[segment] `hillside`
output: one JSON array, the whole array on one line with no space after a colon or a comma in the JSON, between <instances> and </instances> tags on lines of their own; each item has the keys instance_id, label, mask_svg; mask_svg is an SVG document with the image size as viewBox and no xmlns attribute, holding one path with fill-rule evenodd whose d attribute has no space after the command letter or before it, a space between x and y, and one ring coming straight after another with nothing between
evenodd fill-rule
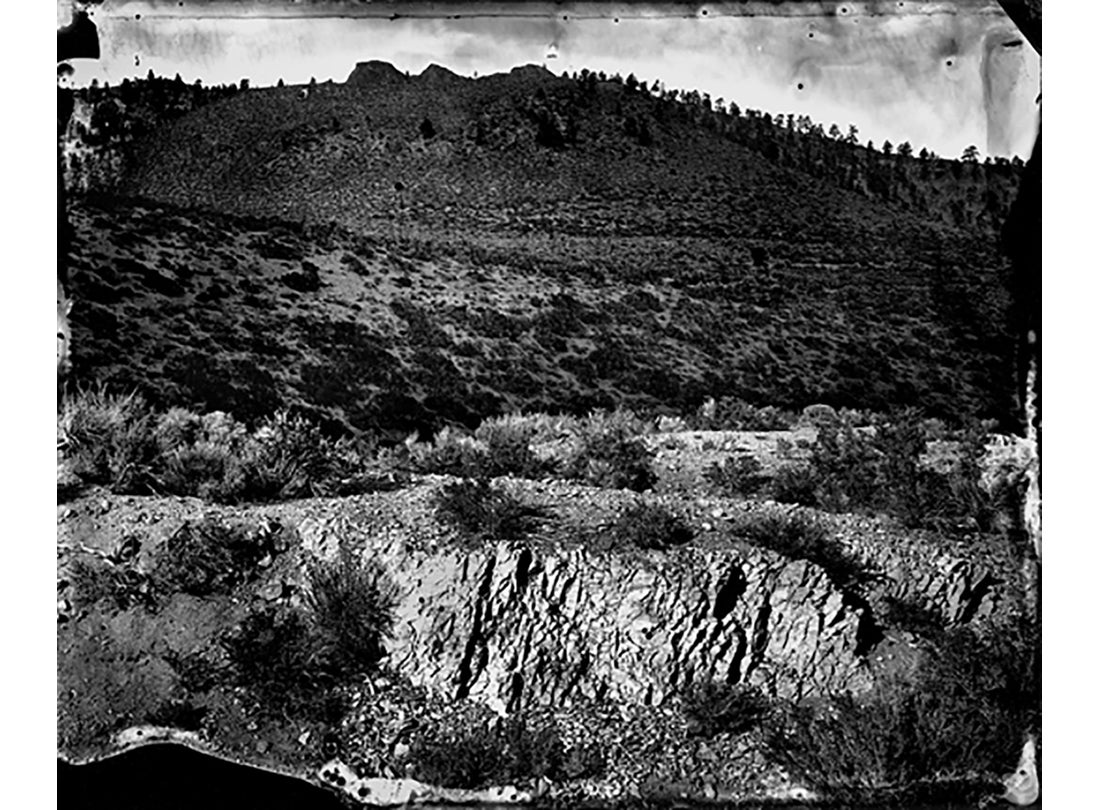
<instances>
[{"instance_id":1,"label":"hillside","mask_svg":"<svg viewBox=\"0 0 1100 810\"><path fill-rule=\"evenodd\" d=\"M797 409L814 402L882 410L916 402L931 415L950 418L980 415L1008 419L1010 391L1001 272L1005 264L986 233L956 230L897 203L885 203L774 161L739 142L769 125L614 81L574 81L531 66L472 81L435 67L412 79L378 62L358 66L347 83L251 90L220 96L139 138L109 202L83 201L76 211L74 345L78 376L137 386L160 402L227 408L247 418L288 401L346 430L432 428L516 408L577 411L620 403L644 409L684 410L715 394ZM958 173L994 169L973 164Z\"/></svg>"}]
</instances>

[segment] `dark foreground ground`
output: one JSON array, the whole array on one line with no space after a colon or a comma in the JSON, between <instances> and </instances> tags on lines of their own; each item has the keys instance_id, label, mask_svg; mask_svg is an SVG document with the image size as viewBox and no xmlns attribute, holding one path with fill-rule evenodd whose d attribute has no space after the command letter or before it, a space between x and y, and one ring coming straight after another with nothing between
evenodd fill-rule
<instances>
[{"instance_id":1,"label":"dark foreground ground","mask_svg":"<svg viewBox=\"0 0 1100 810\"><path fill-rule=\"evenodd\" d=\"M268 810L343 810L347 807L332 793L303 781L232 763L199 753L180 745L157 744L150 745L91 764L76 766L58 760L58 810L199 810L240 810L253 807ZM973 804L936 804L913 807L908 810L977 810ZM760 810L781 805L727 805L742 810ZM808 806L781 804L787 810L808 810ZM989 808L1009 807L998 802ZM679 802L676 807L691 807ZM424 810L437 810L426 805ZM832 810L845 810L838 806Z\"/></svg>"}]
</instances>

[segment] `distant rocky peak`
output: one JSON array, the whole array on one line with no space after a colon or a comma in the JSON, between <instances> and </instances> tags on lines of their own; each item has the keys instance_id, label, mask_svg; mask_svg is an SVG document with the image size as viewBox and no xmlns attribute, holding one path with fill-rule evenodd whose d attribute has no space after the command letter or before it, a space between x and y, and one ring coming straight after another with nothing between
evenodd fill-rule
<instances>
[{"instance_id":1,"label":"distant rocky peak","mask_svg":"<svg viewBox=\"0 0 1100 810\"><path fill-rule=\"evenodd\" d=\"M528 65L518 66L509 71L509 75L526 78L535 78L539 79L548 78L553 78L554 74L545 67L533 64L526 64Z\"/></svg>"},{"instance_id":2,"label":"distant rocky peak","mask_svg":"<svg viewBox=\"0 0 1100 810\"><path fill-rule=\"evenodd\" d=\"M402 82L406 81L406 76L394 66L387 62L379 60L358 62L346 81L348 85L369 85L374 86L387 83Z\"/></svg>"},{"instance_id":3,"label":"distant rocky peak","mask_svg":"<svg viewBox=\"0 0 1100 810\"><path fill-rule=\"evenodd\" d=\"M464 77L460 76L452 71L433 62L421 72L417 78L434 84L451 83L463 81Z\"/></svg>"}]
</instances>

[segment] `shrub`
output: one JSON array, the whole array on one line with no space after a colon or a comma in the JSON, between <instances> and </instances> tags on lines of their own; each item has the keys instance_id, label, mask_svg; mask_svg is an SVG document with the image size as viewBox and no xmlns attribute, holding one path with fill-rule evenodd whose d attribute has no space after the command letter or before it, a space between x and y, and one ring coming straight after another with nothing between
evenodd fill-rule
<instances>
[{"instance_id":1,"label":"shrub","mask_svg":"<svg viewBox=\"0 0 1100 810\"><path fill-rule=\"evenodd\" d=\"M799 421L799 414L771 406L757 407L736 397L727 396L716 400L710 399L689 418L697 430L765 431L788 430Z\"/></svg>"},{"instance_id":2,"label":"shrub","mask_svg":"<svg viewBox=\"0 0 1100 810\"><path fill-rule=\"evenodd\" d=\"M80 392L64 401L58 416L59 460L59 485L74 490L82 484L105 484L117 493L162 493L197 497L223 503L278 500L325 494L350 494L388 487L394 482L370 473L378 465L378 447L365 439L328 439L314 422L283 410L262 419L252 433L231 415L217 410L203 416L177 407L155 415L138 395L113 396L101 388Z\"/></svg>"},{"instance_id":3,"label":"shrub","mask_svg":"<svg viewBox=\"0 0 1100 810\"><path fill-rule=\"evenodd\" d=\"M229 593L239 585L252 579L261 560L281 550L285 541L280 535L282 529L276 524L259 531L242 525L231 525L210 518L199 521L185 522L154 554L151 576L158 591L165 593L179 591L198 596Z\"/></svg>"},{"instance_id":4,"label":"shrub","mask_svg":"<svg viewBox=\"0 0 1100 810\"><path fill-rule=\"evenodd\" d=\"M262 422L244 446L239 463L245 483L244 497L250 500L283 500L319 494L320 484L331 473L330 454L330 443L321 433L319 428L304 418L291 416L285 411L280 411Z\"/></svg>"},{"instance_id":5,"label":"shrub","mask_svg":"<svg viewBox=\"0 0 1100 810\"><path fill-rule=\"evenodd\" d=\"M704 472L705 479L719 492L724 495L750 495L760 491L767 479L761 475L762 465L756 458L750 455L738 455L726 459L721 465L714 464Z\"/></svg>"},{"instance_id":6,"label":"shrub","mask_svg":"<svg viewBox=\"0 0 1100 810\"><path fill-rule=\"evenodd\" d=\"M334 682L324 665L320 646L307 619L301 611L292 608L264 606L250 611L238 626L221 637L220 642L226 651L237 684L248 689L255 698L260 711L277 715L295 715L334 714L333 720L339 720L339 706L325 699L328 695L336 696L332 689Z\"/></svg>"},{"instance_id":7,"label":"shrub","mask_svg":"<svg viewBox=\"0 0 1100 810\"><path fill-rule=\"evenodd\" d=\"M222 503L283 500L316 495L351 494L377 488L368 471L375 461L376 448L364 440L341 439L335 440L325 437L318 426L304 417L280 411L262 420L252 434L227 414L216 412L200 416L174 408L158 419L155 434L160 451L157 480L160 489L175 494L190 495Z\"/></svg>"},{"instance_id":8,"label":"shrub","mask_svg":"<svg viewBox=\"0 0 1100 810\"><path fill-rule=\"evenodd\" d=\"M341 550L336 562L311 561L307 566L308 586L305 595L305 603L312 612L317 629L319 653L326 666L340 672L359 672L375 666L385 653L383 642L392 632L398 593L381 567L372 561L359 565L345 548Z\"/></svg>"},{"instance_id":9,"label":"shrub","mask_svg":"<svg viewBox=\"0 0 1100 810\"><path fill-rule=\"evenodd\" d=\"M85 483L105 485L118 494L142 491L147 484L151 468L156 456L156 448L151 434L152 422L151 413L145 401L139 394L117 395L109 394L103 386L80 391L64 399L58 417L58 441L72 473Z\"/></svg>"},{"instance_id":10,"label":"shrub","mask_svg":"<svg viewBox=\"0 0 1100 810\"><path fill-rule=\"evenodd\" d=\"M247 431L228 414L214 412L201 416L176 407L158 417L154 429L154 437L159 453L155 476L157 487L162 491L226 503L235 502L243 498L247 487L246 475L240 460L247 441Z\"/></svg>"},{"instance_id":11,"label":"shrub","mask_svg":"<svg viewBox=\"0 0 1100 810\"><path fill-rule=\"evenodd\" d=\"M642 436L647 430L647 426L627 410L609 413L597 411L581 421L574 436L570 452L562 468L567 477L584 481L594 486L641 491L651 488L657 479L651 467L653 453L645 446Z\"/></svg>"},{"instance_id":12,"label":"shrub","mask_svg":"<svg viewBox=\"0 0 1100 810\"><path fill-rule=\"evenodd\" d=\"M866 571L858 561L848 556L840 545L828 535L827 531L816 521L801 512L789 513L770 513L747 513L733 523L730 530L734 535L750 541L754 544L774 551L792 560L806 560L822 567L830 580L839 588L844 589L860 583L866 577Z\"/></svg>"},{"instance_id":13,"label":"shrub","mask_svg":"<svg viewBox=\"0 0 1100 810\"><path fill-rule=\"evenodd\" d=\"M725 684L712 682L694 685L684 697L683 708L687 721L689 734L710 738L720 734L742 734L755 728L767 717L771 710L770 701L755 687L744 684Z\"/></svg>"},{"instance_id":14,"label":"shrub","mask_svg":"<svg viewBox=\"0 0 1100 810\"><path fill-rule=\"evenodd\" d=\"M895 412L888 421L880 418L872 431L858 431L847 421L821 427L812 449L810 468L800 479L790 472L791 480L776 481L777 498L838 512L877 511L897 517L905 526L945 529L968 525L986 531L995 527L999 518L1016 513L1019 494L1012 482L988 492L982 485L982 461L988 439L987 426L981 423L970 424L963 432L959 445L959 460L947 472L931 468L924 459L929 431L939 430L935 422L926 422L914 408Z\"/></svg>"},{"instance_id":15,"label":"shrub","mask_svg":"<svg viewBox=\"0 0 1100 810\"><path fill-rule=\"evenodd\" d=\"M436 496L435 512L439 520L455 529L465 544L474 545L489 541L521 539L536 528L544 517L543 510L523 502L514 496L483 479L470 479L446 485Z\"/></svg>"},{"instance_id":16,"label":"shrub","mask_svg":"<svg viewBox=\"0 0 1100 810\"><path fill-rule=\"evenodd\" d=\"M691 542L694 533L684 520L661 505L638 503L630 506L621 514L611 528L610 532L613 542L619 545L647 549L662 549Z\"/></svg>"},{"instance_id":17,"label":"shrub","mask_svg":"<svg viewBox=\"0 0 1100 810\"><path fill-rule=\"evenodd\" d=\"M412 747L411 756L416 763L416 777L425 782L447 788L474 789L491 785L533 780L544 776L557 777L563 773L564 747L555 727L532 730L522 717L513 717L501 724L481 725L455 733L438 732L418 739Z\"/></svg>"},{"instance_id":18,"label":"shrub","mask_svg":"<svg viewBox=\"0 0 1100 810\"><path fill-rule=\"evenodd\" d=\"M106 600L119 610L125 610L137 605L152 606L155 602L155 594L149 578L130 564L117 564L110 561L77 557L71 562L70 571L73 602L77 608L84 609L89 608L102 600Z\"/></svg>"},{"instance_id":19,"label":"shrub","mask_svg":"<svg viewBox=\"0 0 1100 810\"><path fill-rule=\"evenodd\" d=\"M525 478L538 478L548 471L549 465L532 452L531 445L538 429L537 423L519 418L505 417L483 421L473 436L484 445L486 454L484 474L490 476L513 475Z\"/></svg>"},{"instance_id":20,"label":"shrub","mask_svg":"<svg viewBox=\"0 0 1100 810\"><path fill-rule=\"evenodd\" d=\"M810 507L817 505L818 501L817 493L818 479L815 469L811 466L803 464L786 464L779 467L772 482L772 490L774 499L779 503L794 504Z\"/></svg>"},{"instance_id":21,"label":"shrub","mask_svg":"<svg viewBox=\"0 0 1100 810\"><path fill-rule=\"evenodd\" d=\"M983 780L990 784L1014 765L1023 733L1038 722L1040 692L1035 658L1037 638L1021 624L1018 631L999 632L983 638L967 627L946 632L937 651L913 680L880 683L869 697L836 696L822 707L788 706L775 714L764 735L768 756L830 799L865 801L876 791L905 792L933 782Z\"/></svg>"},{"instance_id":22,"label":"shrub","mask_svg":"<svg viewBox=\"0 0 1100 810\"><path fill-rule=\"evenodd\" d=\"M846 512L869 506L875 502L880 482L879 465L880 453L875 446L873 438L857 431L846 422L835 425L821 426L811 452L811 464L816 479L815 496L819 506L832 512Z\"/></svg>"},{"instance_id":23,"label":"shrub","mask_svg":"<svg viewBox=\"0 0 1100 810\"><path fill-rule=\"evenodd\" d=\"M418 472L450 475L462 477L478 477L486 464L486 454L484 449L473 437L452 428L446 427L437 433L431 443L414 443L409 446L410 454L409 460L412 468Z\"/></svg>"},{"instance_id":24,"label":"shrub","mask_svg":"<svg viewBox=\"0 0 1100 810\"><path fill-rule=\"evenodd\" d=\"M475 478L487 478L510 475L526 478L540 478L550 466L533 453L530 443L537 429L535 424L518 417L485 420L472 436L451 428L445 428L438 433L431 444L416 444L411 447L410 459L415 470L424 473L433 473Z\"/></svg>"}]
</instances>

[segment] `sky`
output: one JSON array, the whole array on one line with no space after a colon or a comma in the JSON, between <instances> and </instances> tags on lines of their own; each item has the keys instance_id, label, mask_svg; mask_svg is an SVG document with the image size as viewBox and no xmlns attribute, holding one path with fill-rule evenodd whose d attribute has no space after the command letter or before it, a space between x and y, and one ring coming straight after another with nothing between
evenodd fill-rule
<instances>
[{"instance_id":1,"label":"sky","mask_svg":"<svg viewBox=\"0 0 1100 810\"><path fill-rule=\"evenodd\" d=\"M585 68L663 82L667 88L691 89L766 112L805 114L825 126L856 124L863 142L906 141L951 158L973 143L983 155L1029 156L1038 120L1039 57L994 1L914 2L731 3L657 8L605 3L528 6L520 3L468 3L458 7L410 2L348 3L284 0L251 1L106 0L90 7L101 36L102 59L74 61L76 84L158 74L218 84L249 78L252 86L346 79L356 62L379 58L415 75L433 62L464 75L485 75L534 62L558 73Z\"/></svg>"}]
</instances>

